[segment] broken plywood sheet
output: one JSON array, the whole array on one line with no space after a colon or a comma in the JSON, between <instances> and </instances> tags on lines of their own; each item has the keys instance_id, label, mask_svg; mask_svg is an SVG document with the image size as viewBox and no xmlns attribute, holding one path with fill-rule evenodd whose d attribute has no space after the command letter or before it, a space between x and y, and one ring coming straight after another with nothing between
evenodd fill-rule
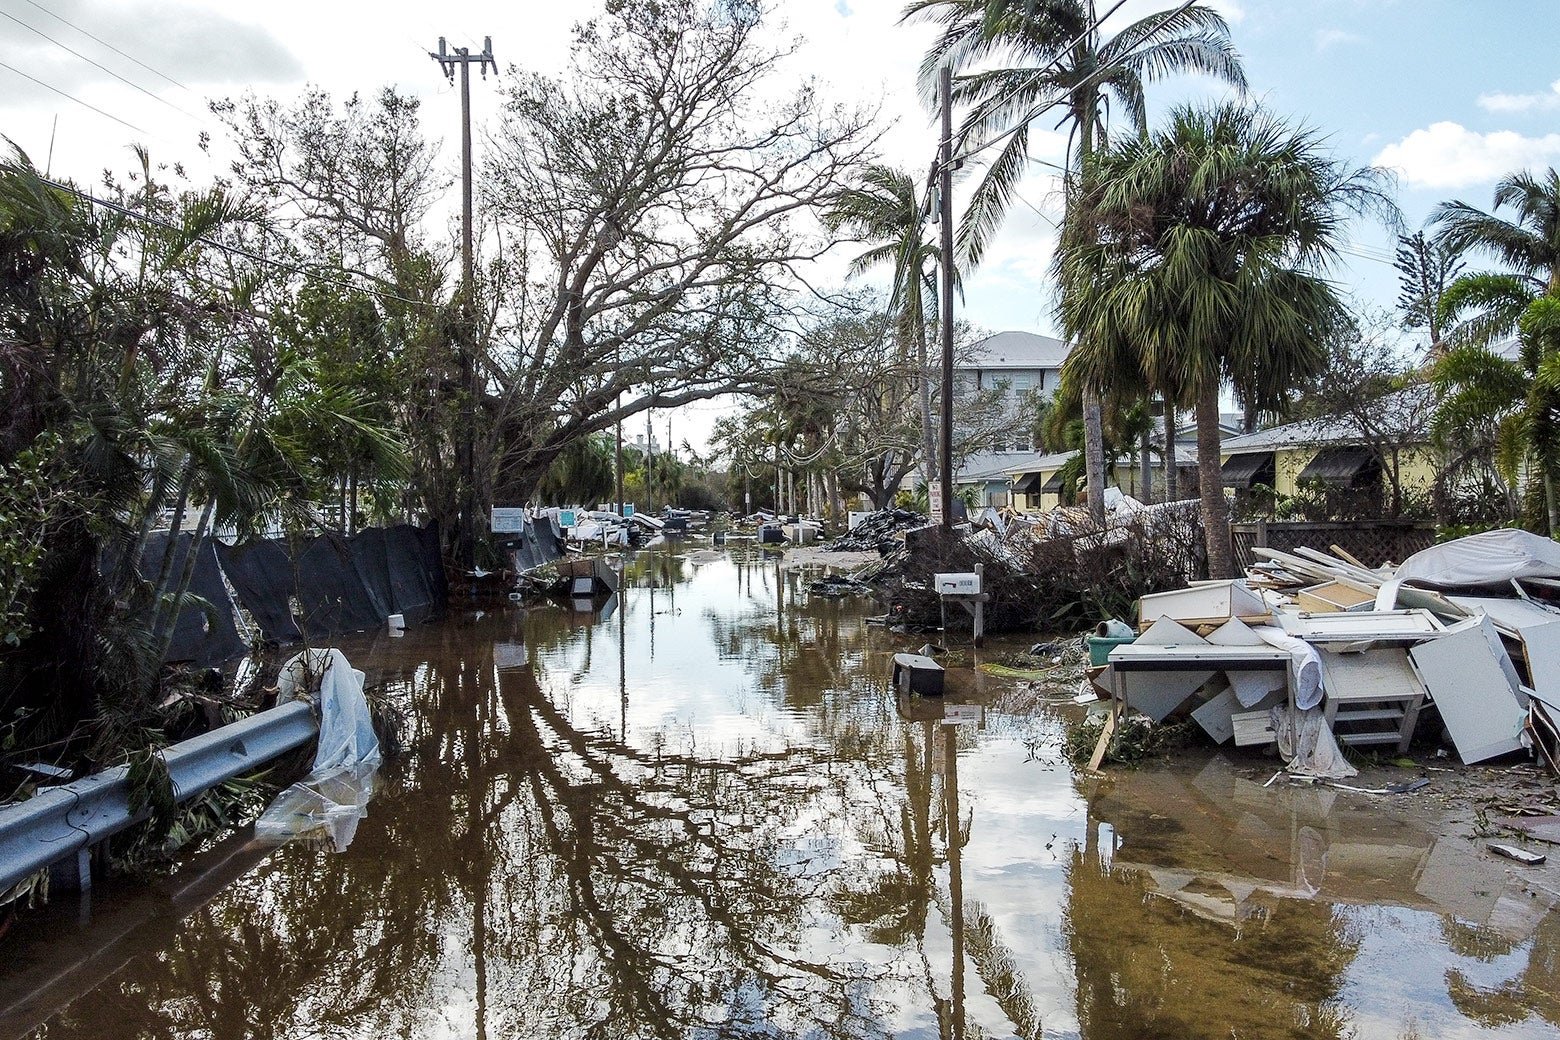
<instances>
[{"instance_id":1,"label":"broken plywood sheet","mask_svg":"<svg viewBox=\"0 0 1560 1040\"><path fill-rule=\"evenodd\" d=\"M1233 617L1258 619L1269 616L1269 609L1258 594L1243 582L1232 580L1195 585L1187 588L1143 596L1139 602L1139 629L1146 628L1162 617L1186 623L1216 624Z\"/></svg>"},{"instance_id":2,"label":"broken plywood sheet","mask_svg":"<svg viewBox=\"0 0 1560 1040\"><path fill-rule=\"evenodd\" d=\"M1191 713L1193 718L1216 743L1222 744L1230 740L1234 734L1233 715L1243 710L1232 687L1226 684L1220 692ZM1282 691L1270 694L1253 709L1264 711L1283 702Z\"/></svg>"},{"instance_id":3,"label":"broken plywood sheet","mask_svg":"<svg viewBox=\"0 0 1560 1040\"><path fill-rule=\"evenodd\" d=\"M1374 590L1366 591L1337 580L1301 589L1296 595L1296 604L1302 612L1337 612L1371 610L1375 606L1376 594Z\"/></svg>"},{"instance_id":4,"label":"broken plywood sheet","mask_svg":"<svg viewBox=\"0 0 1560 1040\"><path fill-rule=\"evenodd\" d=\"M1121 687L1127 704L1158 723L1177 709L1195 691L1213 677L1214 671L1126 672L1120 676Z\"/></svg>"},{"instance_id":5,"label":"broken plywood sheet","mask_svg":"<svg viewBox=\"0 0 1560 1040\"><path fill-rule=\"evenodd\" d=\"M1483 629L1488 619L1480 619L1471 625L1466 623L1434 639L1410 648L1408 654L1421 681L1437 706L1462 760L1470 764L1519 750L1526 712L1518 698L1519 694L1492 649Z\"/></svg>"}]
</instances>

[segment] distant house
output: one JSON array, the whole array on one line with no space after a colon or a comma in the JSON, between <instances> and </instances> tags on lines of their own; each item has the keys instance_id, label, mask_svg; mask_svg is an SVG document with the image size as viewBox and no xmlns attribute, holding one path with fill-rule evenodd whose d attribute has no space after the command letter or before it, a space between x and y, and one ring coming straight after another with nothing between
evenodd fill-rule
<instances>
[{"instance_id":1,"label":"distant house","mask_svg":"<svg viewBox=\"0 0 1560 1040\"><path fill-rule=\"evenodd\" d=\"M1390 447L1383 447L1383 438L1365 438L1354 421L1337 416L1295 422L1224 440L1221 446L1222 483L1239 495L1266 488L1286 498L1310 489L1322 489L1353 513L1382 515L1393 469L1405 496L1428 496L1436 483L1438 459L1429 442L1429 429L1405 425L1390 438ZM1405 405L1403 423L1409 423L1409 409ZM1392 409L1392 402L1384 402L1383 409Z\"/></svg>"},{"instance_id":2,"label":"distant house","mask_svg":"<svg viewBox=\"0 0 1560 1040\"><path fill-rule=\"evenodd\" d=\"M1009 331L996 334L976 343L957 360L954 367L955 398L993 389L1003 389L1013 424L992 435L989 442L980 446L981 454L1033 454L1037 447L1029 424L1017 421L1021 403L1027 394L1045 398L1054 394L1060 381L1061 368L1070 350L1069 345L1057 338L1025 332Z\"/></svg>"}]
</instances>

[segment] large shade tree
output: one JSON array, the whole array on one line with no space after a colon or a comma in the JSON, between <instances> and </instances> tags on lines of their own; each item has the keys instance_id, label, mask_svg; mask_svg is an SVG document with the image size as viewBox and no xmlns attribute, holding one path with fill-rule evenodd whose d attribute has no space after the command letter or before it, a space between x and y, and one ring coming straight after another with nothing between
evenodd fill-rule
<instances>
[{"instance_id":1,"label":"large shade tree","mask_svg":"<svg viewBox=\"0 0 1560 1040\"><path fill-rule=\"evenodd\" d=\"M1233 574L1228 515L1221 482L1219 418L1221 389L1229 383L1242 404L1261 410L1279 409L1294 388L1324 367L1326 336L1344 314L1336 288L1324 275L1341 242L1347 216L1364 211L1394 214L1380 170L1343 167L1324 152L1316 132L1289 125L1260 108L1226 102L1212 107L1178 106L1154 134L1120 143L1096 156L1069 218L1070 245L1058 254L1065 326L1079 338L1063 377L1106 386L1118 379L1169 372L1195 402L1200 493L1210 569L1216 577Z\"/></svg>"},{"instance_id":2,"label":"large shade tree","mask_svg":"<svg viewBox=\"0 0 1560 1040\"><path fill-rule=\"evenodd\" d=\"M1113 110L1123 118L1131 135L1142 134L1146 124L1145 83L1175 75L1200 72L1244 90L1246 80L1223 17L1209 6L1194 2L1147 15L1109 33L1096 0L913 0L905 17L937 23L942 31L921 65L923 87L929 88L941 66L950 65L958 72L953 99L967 110L960 130L966 154L979 155L985 165L970 201L960 233L961 251L971 265L980 261L1002 224L1030 167L1033 131L1065 127L1068 139L1067 188L1069 200L1079 192L1093 152L1107 143L1107 117ZM1090 511L1103 517L1104 463L1099 386L1081 385Z\"/></svg>"}]
</instances>

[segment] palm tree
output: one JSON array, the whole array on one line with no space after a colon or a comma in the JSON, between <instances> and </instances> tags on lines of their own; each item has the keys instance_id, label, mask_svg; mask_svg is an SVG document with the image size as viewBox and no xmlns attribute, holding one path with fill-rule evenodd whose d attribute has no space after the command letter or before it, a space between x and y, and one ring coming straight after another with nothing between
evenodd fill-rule
<instances>
[{"instance_id":1,"label":"palm tree","mask_svg":"<svg viewBox=\"0 0 1560 1040\"><path fill-rule=\"evenodd\" d=\"M1506 206L1515 212L1513 221L1456 200L1438 205L1431 215L1431 223L1438 227L1435 243L1457 252L1476 250L1494 254L1511 272L1511 277L1529 288L1533 295L1560 291L1560 172L1551 166L1545 175L1536 176L1525 171L1512 174L1498 182L1494 196L1496 212ZM1515 325L1518 314L1512 315L1506 331Z\"/></svg>"},{"instance_id":2,"label":"palm tree","mask_svg":"<svg viewBox=\"0 0 1560 1040\"><path fill-rule=\"evenodd\" d=\"M872 245L851 263L851 274L860 274L885 265L892 268L893 285L890 309L902 353L908 356L913 348L918 381L925 480L931 482L936 457L931 412L931 392L927 352L927 299L937 306L935 281L932 274L941 254L928 231L913 178L907 173L882 164L867 168L860 186L840 193L826 217L833 230L848 229Z\"/></svg>"},{"instance_id":3,"label":"palm tree","mask_svg":"<svg viewBox=\"0 0 1560 1040\"><path fill-rule=\"evenodd\" d=\"M1508 270L1461 275L1447 288L1441 299L1441 321L1455 321L1450 337L1454 347L1437 362L1436 381L1445 396L1437 423L1442 438L1493 430L1496 468L1512 487L1523 471L1535 468L1541 480L1550 536L1560 529L1560 497L1556 491L1555 472L1560 463L1560 365L1548 355L1560 345L1554 334L1554 301L1560 300L1560 173L1551 167L1542 176L1523 171L1506 176L1496 185L1494 211L1488 213L1459 200L1439 204L1431 215L1437 245L1452 251L1481 251L1495 256ZM1518 330L1521 356L1513 363L1487 353L1489 343ZM1513 220L1497 215L1503 207L1512 211Z\"/></svg>"},{"instance_id":4,"label":"palm tree","mask_svg":"<svg viewBox=\"0 0 1560 1040\"><path fill-rule=\"evenodd\" d=\"M1348 170L1326 156L1314 131L1292 128L1259 108L1227 103L1211 107L1178 107L1161 130L1098 153L1069 217L1070 247L1058 253L1065 325L1080 332L1079 346L1069 358L1063 376L1104 387L1164 374L1195 403L1200 493L1211 574L1219 578L1233 575L1227 510L1220 473L1219 396L1226 380L1248 408L1275 410L1301 381L1318 373L1325 363L1324 336L1344 312L1334 286L1323 276L1338 247L1346 214L1375 210L1396 213L1383 191L1384 173L1371 169Z\"/></svg>"},{"instance_id":5,"label":"palm tree","mask_svg":"<svg viewBox=\"0 0 1560 1040\"><path fill-rule=\"evenodd\" d=\"M971 198L961 232L961 251L971 265L979 262L1003 221L1027 167L1031 127L1048 124L1068 127L1068 197L1075 196L1094 149L1107 143L1106 116L1113 102L1136 134L1146 125L1144 83L1191 71L1215 77L1244 91L1246 79L1223 17L1204 4L1190 3L1143 17L1108 37L1101 29L1096 0L913 0L904 17L935 21L943 30L921 65L923 87L931 82L940 66L951 64L956 72L976 66L981 70L957 78L953 99L969 108L960 133L967 148L997 148ZM1082 385L1089 508L1098 520L1103 518L1104 464L1099 387ZM1060 108L1060 119L1046 114Z\"/></svg>"}]
</instances>

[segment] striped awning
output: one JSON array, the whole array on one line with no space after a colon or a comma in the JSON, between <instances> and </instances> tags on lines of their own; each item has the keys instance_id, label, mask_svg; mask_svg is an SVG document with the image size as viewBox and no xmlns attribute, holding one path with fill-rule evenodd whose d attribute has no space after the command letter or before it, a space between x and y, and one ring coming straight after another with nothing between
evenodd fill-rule
<instances>
[{"instance_id":1,"label":"striped awning","mask_svg":"<svg viewBox=\"0 0 1560 1040\"><path fill-rule=\"evenodd\" d=\"M1380 472L1380 460L1374 451L1364 445L1323 447L1297 477L1300 482L1315 481L1347 487L1353 487L1377 478Z\"/></svg>"},{"instance_id":2,"label":"striped awning","mask_svg":"<svg viewBox=\"0 0 1560 1040\"><path fill-rule=\"evenodd\" d=\"M1014 483L1012 488L1013 492L1021 494L1035 494L1040 492L1040 485L1043 481L1043 474L1039 472L1023 473Z\"/></svg>"},{"instance_id":3,"label":"striped awning","mask_svg":"<svg viewBox=\"0 0 1560 1040\"><path fill-rule=\"evenodd\" d=\"M1221 466L1221 482L1223 486L1247 490L1258 484L1272 486L1276 476L1275 454L1272 450L1231 455Z\"/></svg>"}]
</instances>

